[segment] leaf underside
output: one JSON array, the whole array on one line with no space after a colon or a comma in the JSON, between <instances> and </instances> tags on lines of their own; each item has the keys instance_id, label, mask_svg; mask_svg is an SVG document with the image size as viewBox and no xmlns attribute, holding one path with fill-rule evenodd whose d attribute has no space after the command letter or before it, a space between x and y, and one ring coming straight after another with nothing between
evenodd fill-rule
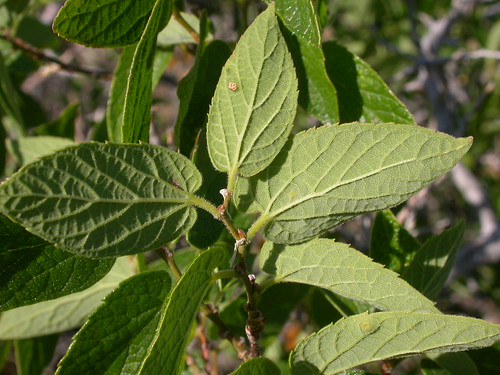
<instances>
[{"instance_id":1,"label":"leaf underside","mask_svg":"<svg viewBox=\"0 0 500 375\"><path fill-rule=\"evenodd\" d=\"M210 157L215 167L222 172L229 172L233 177L237 173L247 176L257 173L268 165L284 144L291 130L296 111L297 99L297 84L292 60L280 31L274 12L274 5L270 4L268 8L256 19L241 38L233 53L224 66L212 102L209 114L207 129L207 138Z\"/></svg>"},{"instance_id":2,"label":"leaf underside","mask_svg":"<svg viewBox=\"0 0 500 375\"><path fill-rule=\"evenodd\" d=\"M353 123L334 126L325 126L302 132L291 138L270 166L260 173L249 178L239 178L235 190L235 201L240 210L248 212L260 212L261 216L249 232L267 224L264 233L266 238L277 243L298 243L317 236L323 232L360 214L392 207L404 201L437 178L449 171L471 146L471 139L456 139L445 134L418 127L389 124L368 124Z\"/></svg>"},{"instance_id":3,"label":"leaf underside","mask_svg":"<svg viewBox=\"0 0 500 375\"><path fill-rule=\"evenodd\" d=\"M478 319L449 315L417 313L404 311L369 314L365 313L342 319L335 324L329 326L301 341L291 355L290 360L293 375L333 374L368 362L400 356L405 356L423 353L459 351L489 346L500 339L500 326Z\"/></svg>"},{"instance_id":4,"label":"leaf underside","mask_svg":"<svg viewBox=\"0 0 500 375\"><path fill-rule=\"evenodd\" d=\"M24 167L0 186L0 210L15 221L21 223L26 229L65 250L90 257L110 257L141 252L156 248L176 238L191 227L196 218L196 211L189 203L189 193L197 190L201 184L201 176L194 165L186 158L163 147L144 144L130 145L86 143L64 149Z\"/></svg>"},{"instance_id":5,"label":"leaf underside","mask_svg":"<svg viewBox=\"0 0 500 375\"><path fill-rule=\"evenodd\" d=\"M276 276L276 282L296 282L321 287L344 297L369 304L379 310L387 311L402 310L421 312L437 313L434 303L426 298L396 274L380 265L358 251L344 244L327 239L317 239L298 245L282 245L266 242L261 250L260 259L261 270Z\"/></svg>"}]
</instances>

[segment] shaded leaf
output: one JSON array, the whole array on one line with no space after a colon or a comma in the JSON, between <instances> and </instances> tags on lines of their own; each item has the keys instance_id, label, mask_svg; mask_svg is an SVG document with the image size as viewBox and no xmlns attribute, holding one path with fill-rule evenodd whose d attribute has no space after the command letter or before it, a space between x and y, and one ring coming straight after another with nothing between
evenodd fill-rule
<instances>
[{"instance_id":1,"label":"shaded leaf","mask_svg":"<svg viewBox=\"0 0 500 375\"><path fill-rule=\"evenodd\" d=\"M335 126L326 126L302 132L292 138L268 168L252 178L239 178L235 191L235 202L241 210L248 212L261 212L261 216L249 230L248 237L252 237L259 228L266 225L264 232L266 238L278 243L297 243L311 238L362 213L389 208L402 202L451 169L470 147L471 138L456 139L445 134L418 127L389 124L365 124L354 123Z\"/></svg>"},{"instance_id":2,"label":"shaded leaf","mask_svg":"<svg viewBox=\"0 0 500 375\"><path fill-rule=\"evenodd\" d=\"M408 266L415 255L420 246L419 242L400 224L390 210L384 210L377 213L373 223L370 242L370 257L375 261L382 264L393 271L400 273Z\"/></svg>"},{"instance_id":3,"label":"shaded leaf","mask_svg":"<svg viewBox=\"0 0 500 375\"><path fill-rule=\"evenodd\" d=\"M53 300L46 301L31 305L17 308L2 313L0 317L0 340L29 338L61 332L77 327L82 324L91 312L102 303L102 299L122 281L133 275L129 258L119 258L109 273L93 286L81 292L75 293Z\"/></svg>"},{"instance_id":4,"label":"shaded leaf","mask_svg":"<svg viewBox=\"0 0 500 375\"><path fill-rule=\"evenodd\" d=\"M75 143L71 139L49 136L34 136L32 137L21 137L17 139L9 139L8 146L9 150L16 158L20 165L25 165L44 155L49 154L57 150Z\"/></svg>"},{"instance_id":5,"label":"shaded leaf","mask_svg":"<svg viewBox=\"0 0 500 375\"><path fill-rule=\"evenodd\" d=\"M14 341L16 359L17 375L41 375L45 373L44 371L51 361L59 338L58 334L45 336L22 340Z\"/></svg>"},{"instance_id":6,"label":"shaded leaf","mask_svg":"<svg viewBox=\"0 0 500 375\"><path fill-rule=\"evenodd\" d=\"M106 117L106 123L108 136L110 141L116 143L121 142L121 128L123 120L123 111L129 73L136 47L136 45L124 47L119 57L113 74L107 106Z\"/></svg>"},{"instance_id":7,"label":"shaded leaf","mask_svg":"<svg viewBox=\"0 0 500 375\"><path fill-rule=\"evenodd\" d=\"M146 26L136 47L128 78L124 109L123 108L122 142L125 143L149 142L150 119L150 115L152 99L152 81L154 65L155 47L158 33L164 25L164 20L169 20L172 12L172 0L156 0L155 4L150 15Z\"/></svg>"},{"instance_id":8,"label":"shaded leaf","mask_svg":"<svg viewBox=\"0 0 500 375\"><path fill-rule=\"evenodd\" d=\"M323 123L330 124L338 122L339 118L339 112L336 89L328 76L325 66L325 57L321 48L321 33L313 3L309 0L277 0L276 5L276 12L287 30L285 34L288 46L291 52L299 81L299 102L306 109L308 113L316 117Z\"/></svg>"},{"instance_id":9,"label":"shaded leaf","mask_svg":"<svg viewBox=\"0 0 500 375\"><path fill-rule=\"evenodd\" d=\"M213 271L222 261L225 257L225 251L221 248L212 248L200 253L175 286L163 308L163 312L153 341L149 348L147 357L142 364L138 373L142 375L171 374L178 374L181 362L185 355L184 351L189 341L191 329L200 305L212 284L211 276Z\"/></svg>"},{"instance_id":10,"label":"shaded leaf","mask_svg":"<svg viewBox=\"0 0 500 375\"><path fill-rule=\"evenodd\" d=\"M472 318L438 314L429 314L404 311L405 312L384 312L372 314L361 314L342 319L335 324L328 326L305 339L299 344L292 354L290 360L293 375L319 374L330 375L369 362L399 356L405 356L431 352L441 352L460 351L489 346L500 339L500 326L484 321Z\"/></svg>"},{"instance_id":11,"label":"shaded leaf","mask_svg":"<svg viewBox=\"0 0 500 375\"><path fill-rule=\"evenodd\" d=\"M263 357L258 358L253 358L241 364L235 371L231 372L231 375L279 375L282 373L273 361Z\"/></svg>"},{"instance_id":12,"label":"shaded leaf","mask_svg":"<svg viewBox=\"0 0 500 375\"><path fill-rule=\"evenodd\" d=\"M276 276L276 282L296 282L321 287L347 298L366 303L380 310L398 310L428 312L438 312L432 301L427 299L393 272L374 262L363 254L347 245L326 239L316 239L303 244L288 246L266 242L261 251L259 262L262 270Z\"/></svg>"},{"instance_id":13,"label":"shaded leaf","mask_svg":"<svg viewBox=\"0 0 500 375\"><path fill-rule=\"evenodd\" d=\"M187 156L191 154L197 136L200 131L206 124L208 115L210 102L213 96L223 66L230 55L231 51L226 43L221 41L216 41L206 44L205 39L207 35L207 15L203 14L200 21L200 41L198 45L194 64L188 74L180 81L177 93L180 101L179 112L175 126L175 136L178 148L181 153Z\"/></svg>"},{"instance_id":14,"label":"shaded leaf","mask_svg":"<svg viewBox=\"0 0 500 375\"><path fill-rule=\"evenodd\" d=\"M61 37L69 41L75 42L90 47L120 47L132 44L139 40L154 6L156 0L146 0L138 2L133 0L123 0L119 1L111 0L90 1L84 0L67 0L55 18L53 26L54 31Z\"/></svg>"},{"instance_id":15,"label":"shaded leaf","mask_svg":"<svg viewBox=\"0 0 500 375\"><path fill-rule=\"evenodd\" d=\"M454 227L444 231L440 234L432 237L421 247L412 261L400 276L407 281L428 298L434 300L445 283L453 266L456 254L462 243L465 227L464 221Z\"/></svg>"},{"instance_id":16,"label":"shaded leaf","mask_svg":"<svg viewBox=\"0 0 500 375\"><path fill-rule=\"evenodd\" d=\"M144 144L130 145L82 143L41 159L23 168L0 186L0 210L32 232L63 249L82 255L96 257L110 257L141 252L159 247L176 238L191 227L196 217L196 212L189 202L201 183L201 176L194 165L186 158L163 147Z\"/></svg>"},{"instance_id":17,"label":"shaded leaf","mask_svg":"<svg viewBox=\"0 0 500 375\"><path fill-rule=\"evenodd\" d=\"M427 354L427 357L439 365L439 366L453 375L479 375L478 369L475 364L469 356L469 354L476 351L470 351L468 352L459 352L439 353L435 353Z\"/></svg>"},{"instance_id":18,"label":"shaded leaf","mask_svg":"<svg viewBox=\"0 0 500 375\"><path fill-rule=\"evenodd\" d=\"M92 374L104 373L108 375L117 374L137 374L142 362L147 355L148 348L155 336L155 331L160 320L161 311L170 289L171 283L168 273L161 271L154 271L139 274L122 282L115 290L106 297L102 305L97 308L74 338L71 347L60 363L56 374Z\"/></svg>"},{"instance_id":19,"label":"shaded leaf","mask_svg":"<svg viewBox=\"0 0 500 375\"><path fill-rule=\"evenodd\" d=\"M257 17L241 38L231 56L223 68L212 102L209 114L207 129L208 149L213 164L219 171L228 172L230 189L237 174L250 176L265 168L277 154L285 142L291 129L296 110L297 90L295 73L292 60L280 31L274 12L274 5L270 4L267 10Z\"/></svg>"},{"instance_id":20,"label":"shaded leaf","mask_svg":"<svg viewBox=\"0 0 500 375\"><path fill-rule=\"evenodd\" d=\"M380 77L370 66L357 56L351 53L345 48L334 42L327 42L322 45L326 59L326 68L329 76L337 90L339 106L340 123L356 121L367 123L375 123L394 122L400 124L416 125L413 117L406 107L400 102Z\"/></svg>"},{"instance_id":21,"label":"shaded leaf","mask_svg":"<svg viewBox=\"0 0 500 375\"><path fill-rule=\"evenodd\" d=\"M190 32L186 30L186 28L180 24L176 18L173 18L168 24L158 35L158 40L157 42L159 46L169 46L179 44L196 43L196 42ZM181 12L180 13L183 19L195 30L200 30L200 20L194 15L189 13ZM211 39L212 35L207 35L209 41Z\"/></svg>"},{"instance_id":22,"label":"shaded leaf","mask_svg":"<svg viewBox=\"0 0 500 375\"><path fill-rule=\"evenodd\" d=\"M71 103L64 109L56 120L43 124L37 127L35 131L37 135L47 135L65 138L73 140L75 135L75 121L78 114L79 103Z\"/></svg>"}]
</instances>

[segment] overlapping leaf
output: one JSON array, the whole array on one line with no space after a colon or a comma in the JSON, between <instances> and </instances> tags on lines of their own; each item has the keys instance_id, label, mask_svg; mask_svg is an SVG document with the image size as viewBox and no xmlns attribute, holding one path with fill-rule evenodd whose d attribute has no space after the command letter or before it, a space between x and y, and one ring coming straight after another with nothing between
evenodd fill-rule
<instances>
[{"instance_id":1,"label":"overlapping leaf","mask_svg":"<svg viewBox=\"0 0 500 375\"><path fill-rule=\"evenodd\" d=\"M471 139L459 139L422 128L389 124L365 124L353 123L336 126L325 126L300 133L291 139L268 168L257 175L249 178L239 178L235 191L235 201L241 210L249 212L260 212L261 216L248 231L251 238L264 224L266 238L278 243L297 243L311 238L362 213L388 208L397 205L451 169L470 147Z\"/></svg>"},{"instance_id":2,"label":"overlapping leaf","mask_svg":"<svg viewBox=\"0 0 500 375\"><path fill-rule=\"evenodd\" d=\"M384 312L372 314L361 314L349 317L327 327L303 340L296 348L290 358L293 375L333 374L369 362L393 357L432 352L439 352L460 351L488 346L500 340L500 326L484 321L467 317L409 312Z\"/></svg>"},{"instance_id":3,"label":"overlapping leaf","mask_svg":"<svg viewBox=\"0 0 500 375\"><path fill-rule=\"evenodd\" d=\"M104 260L96 260L77 256L73 254L59 250L52 245L26 231L20 226L12 222L2 215L0 215L0 271L0 311L6 310L47 300L55 299L60 297L87 289L104 277L110 270L114 263L114 259Z\"/></svg>"},{"instance_id":4,"label":"overlapping leaf","mask_svg":"<svg viewBox=\"0 0 500 375\"><path fill-rule=\"evenodd\" d=\"M280 31L274 12L274 5L270 4L267 10L258 16L239 41L232 55L223 68L213 99L208 121L207 134L209 153L214 166L220 171L230 173L230 185L237 174L248 176L255 174L266 167L281 149L290 132L295 115L297 102L297 83L292 60Z\"/></svg>"},{"instance_id":5,"label":"overlapping leaf","mask_svg":"<svg viewBox=\"0 0 500 375\"><path fill-rule=\"evenodd\" d=\"M430 238L419 250L409 266L402 272L402 277L427 297L434 300L445 283L452 268L458 250L462 243L465 226L463 222L458 225Z\"/></svg>"},{"instance_id":6,"label":"overlapping leaf","mask_svg":"<svg viewBox=\"0 0 500 375\"><path fill-rule=\"evenodd\" d=\"M70 41L91 47L119 47L132 44L138 41L145 27L156 0L144 0L139 2L134 0L102 0L98 1L76 0L68 0L55 18L53 28L58 35Z\"/></svg>"},{"instance_id":7,"label":"overlapping leaf","mask_svg":"<svg viewBox=\"0 0 500 375\"><path fill-rule=\"evenodd\" d=\"M155 271L142 273L122 282L116 290L106 297L103 304L91 315L86 323L75 337L70 349L60 363L56 375L73 374L90 375L99 373L114 374L137 374L143 359L147 356L148 346L152 343L161 314L161 308L167 297L171 283L167 273L162 271Z\"/></svg>"},{"instance_id":8,"label":"overlapping leaf","mask_svg":"<svg viewBox=\"0 0 500 375\"><path fill-rule=\"evenodd\" d=\"M141 375L174 374L179 373L180 364L185 354L185 348L189 341L191 329L200 305L212 283L211 278L213 271L222 261L225 257L225 252L223 248L212 248L200 253L174 287L165 306L153 341L149 349L148 354L137 373Z\"/></svg>"},{"instance_id":9,"label":"overlapping leaf","mask_svg":"<svg viewBox=\"0 0 500 375\"><path fill-rule=\"evenodd\" d=\"M131 264L128 258L123 257L118 259L108 274L91 287L80 292L68 295L55 299L17 308L3 312L0 317L0 340L31 338L65 331L80 326L94 309L102 303L102 299L122 281L133 275Z\"/></svg>"},{"instance_id":10,"label":"overlapping leaf","mask_svg":"<svg viewBox=\"0 0 500 375\"><path fill-rule=\"evenodd\" d=\"M169 20L172 12L172 0L156 0L145 28L137 45L132 62L128 79L123 116L122 132L122 142L126 143L149 142L150 119L150 115L152 99L152 83L154 64L155 48L158 33L164 25L164 20Z\"/></svg>"},{"instance_id":11,"label":"overlapping leaf","mask_svg":"<svg viewBox=\"0 0 500 375\"><path fill-rule=\"evenodd\" d=\"M413 117L406 107L399 101L382 79L368 64L345 48L334 42L327 42L322 46L326 59L326 70L337 90L339 105L340 122L345 123L354 121L375 123L394 122L400 124L416 125Z\"/></svg>"},{"instance_id":12,"label":"overlapping leaf","mask_svg":"<svg viewBox=\"0 0 500 375\"><path fill-rule=\"evenodd\" d=\"M323 123L332 124L339 121L339 112L336 89L327 73L325 66L325 58L321 45L321 33L313 3L309 0L277 0L276 5L276 11L287 30L290 34L287 38L287 43L292 54L299 81L299 102L310 114L316 117Z\"/></svg>"},{"instance_id":13,"label":"overlapping leaf","mask_svg":"<svg viewBox=\"0 0 500 375\"><path fill-rule=\"evenodd\" d=\"M201 185L201 176L194 165L186 158L163 147L144 144L136 145L125 145L90 143L69 147L26 166L0 186L0 210L32 232L65 250L87 256L106 257L137 253L156 248L174 239L190 228L196 218L196 211L190 204L190 197Z\"/></svg>"},{"instance_id":14,"label":"overlapping leaf","mask_svg":"<svg viewBox=\"0 0 500 375\"><path fill-rule=\"evenodd\" d=\"M261 269L268 273L275 275L278 282L296 282L321 287L341 296L366 303L380 310L402 310L424 312L438 312L433 303L403 280L395 273L374 262L363 254L347 245L326 239L316 239L305 243L297 245L280 245L266 242L261 250L260 259Z\"/></svg>"},{"instance_id":15,"label":"overlapping leaf","mask_svg":"<svg viewBox=\"0 0 500 375\"><path fill-rule=\"evenodd\" d=\"M268 359L263 357L253 358L241 364L231 375L279 375L282 373L279 369L272 361Z\"/></svg>"}]
</instances>

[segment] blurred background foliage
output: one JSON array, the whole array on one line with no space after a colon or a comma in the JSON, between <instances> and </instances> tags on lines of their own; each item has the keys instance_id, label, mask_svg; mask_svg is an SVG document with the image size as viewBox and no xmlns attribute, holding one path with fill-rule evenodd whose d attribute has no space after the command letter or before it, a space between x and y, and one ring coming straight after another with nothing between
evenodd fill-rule
<instances>
[{"instance_id":1,"label":"blurred background foliage","mask_svg":"<svg viewBox=\"0 0 500 375\"><path fill-rule=\"evenodd\" d=\"M459 168L394 211L398 220L421 242L464 217L466 223L466 239L449 283L440 295L438 305L445 312L470 314L500 324L500 234L498 218L500 211L500 0L315 0L323 32L323 41L336 41L369 63L413 114L418 125L460 136L474 136L474 145ZM5 178L23 163L19 150L19 139L26 136L41 135L57 136L77 141L106 140L106 109L111 77L120 51L111 49L91 49L64 41L52 33L51 24L63 2L47 0L0 0L0 174ZM182 44L167 49L171 52L170 61L155 92L152 111L153 131L151 142L174 148L173 134L179 103L177 96L178 82L190 71L196 50L195 44ZM212 24L214 39L221 39L233 46L246 27L264 6L262 2L251 0L176 0L177 7L195 15L206 9ZM295 299L315 308L315 313L304 319L305 310L295 310L281 334L289 349L300 336L304 320L320 326L330 321L317 312L326 311L328 296L296 287L286 291ZM336 229L331 235L362 250L368 250L373 215L365 215ZM302 127L317 123L301 111L297 117L298 125ZM268 355L272 358L273 344ZM270 333L274 329L271 318ZM276 297L284 294L277 290Z\"/></svg>"}]
</instances>

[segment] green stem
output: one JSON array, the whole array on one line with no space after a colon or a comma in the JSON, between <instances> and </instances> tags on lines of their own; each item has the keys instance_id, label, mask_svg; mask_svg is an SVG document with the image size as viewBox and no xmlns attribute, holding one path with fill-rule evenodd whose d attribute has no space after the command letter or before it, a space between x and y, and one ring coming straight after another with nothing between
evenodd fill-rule
<instances>
[{"instance_id":1,"label":"green stem","mask_svg":"<svg viewBox=\"0 0 500 375\"><path fill-rule=\"evenodd\" d=\"M137 268L139 273L146 271L147 269L146 261L144 253L138 253L140 254L136 254L136 260Z\"/></svg>"},{"instance_id":2,"label":"green stem","mask_svg":"<svg viewBox=\"0 0 500 375\"><path fill-rule=\"evenodd\" d=\"M213 274L212 275L212 281L215 281L226 278L240 278L240 274L239 276L234 270L224 270L222 271L217 272Z\"/></svg>"},{"instance_id":3,"label":"green stem","mask_svg":"<svg viewBox=\"0 0 500 375\"><path fill-rule=\"evenodd\" d=\"M262 214L252 225L249 229L247 233L247 238L249 242L250 242L257 232L272 219L272 216L266 214Z\"/></svg>"},{"instance_id":4,"label":"green stem","mask_svg":"<svg viewBox=\"0 0 500 375\"><path fill-rule=\"evenodd\" d=\"M159 256L166 262L172 273L175 277L176 279L180 279L182 277L182 273L178 267L176 263L172 252L166 247L162 247L156 251Z\"/></svg>"},{"instance_id":5,"label":"green stem","mask_svg":"<svg viewBox=\"0 0 500 375\"><path fill-rule=\"evenodd\" d=\"M182 16L178 9L174 7L172 15L175 19L182 27L188 31L193 39L196 43L199 43L200 38L198 32L192 28Z\"/></svg>"}]
</instances>

